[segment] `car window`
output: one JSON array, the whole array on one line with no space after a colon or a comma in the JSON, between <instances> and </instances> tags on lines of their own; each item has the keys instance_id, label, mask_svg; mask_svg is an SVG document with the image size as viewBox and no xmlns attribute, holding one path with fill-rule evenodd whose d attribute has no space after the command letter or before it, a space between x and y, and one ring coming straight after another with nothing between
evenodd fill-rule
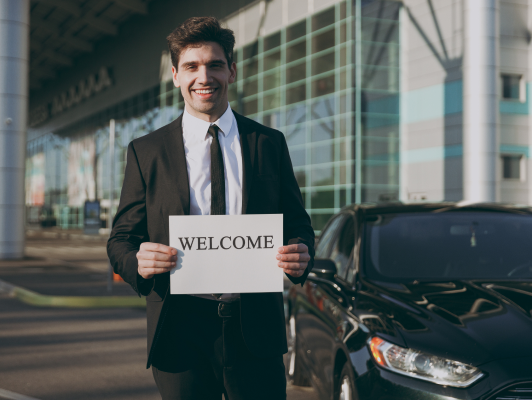
<instances>
[{"instance_id":1,"label":"car window","mask_svg":"<svg viewBox=\"0 0 532 400\"><path fill-rule=\"evenodd\" d=\"M381 281L400 282L470 279L496 279L517 280L532 277L532 248L530 242L532 235L532 216L524 214L514 214L498 212L472 211L450 211L439 213L418 213L383 214L365 223L363 266L368 278Z\"/></svg>"},{"instance_id":2,"label":"car window","mask_svg":"<svg viewBox=\"0 0 532 400\"><path fill-rule=\"evenodd\" d=\"M316 250L315 257L319 259L325 259L330 258L331 250L331 244L333 240L337 235L337 229L341 222L345 220L346 216L342 214L340 214L333 219L328 225L320 236Z\"/></svg>"},{"instance_id":3,"label":"car window","mask_svg":"<svg viewBox=\"0 0 532 400\"><path fill-rule=\"evenodd\" d=\"M347 218L343 219L338 230L339 233L333 243L331 253L329 257L331 259L335 262L338 271L337 276L345 280L348 268L352 263L352 255L355 239L355 222L352 216L348 215Z\"/></svg>"}]
</instances>

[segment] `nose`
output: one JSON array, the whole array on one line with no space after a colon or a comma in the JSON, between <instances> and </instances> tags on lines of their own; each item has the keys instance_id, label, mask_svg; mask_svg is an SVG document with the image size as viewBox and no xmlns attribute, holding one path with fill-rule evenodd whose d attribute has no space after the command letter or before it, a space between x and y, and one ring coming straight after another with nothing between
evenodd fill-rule
<instances>
[{"instance_id":1,"label":"nose","mask_svg":"<svg viewBox=\"0 0 532 400\"><path fill-rule=\"evenodd\" d=\"M206 85L212 82L212 78L210 74L209 69L208 67L204 65L199 68L198 69L198 74L196 78L196 82L202 85Z\"/></svg>"}]
</instances>

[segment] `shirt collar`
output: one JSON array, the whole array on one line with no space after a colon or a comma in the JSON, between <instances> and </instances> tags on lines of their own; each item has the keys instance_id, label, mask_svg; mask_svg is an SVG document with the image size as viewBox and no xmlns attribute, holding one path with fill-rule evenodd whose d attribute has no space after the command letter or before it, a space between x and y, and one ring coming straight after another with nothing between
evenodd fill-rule
<instances>
[{"instance_id":1,"label":"shirt collar","mask_svg":"<svg viewBox=\"0 0 532 400\"><path fill-rule=\"evenodd\" d=\"M227 109L225 112L218 120L212 123L202 120L193 116L187 111L186 106L183 115L182 126L187 128L186 129L190 132L194 133L198 132L205 132L205 138L207 138L209 128L212 124L216 124L219 128L219 132L221 132L226 138L232 128L234 117L229 103Z\"/></svg>"}]
</instances>

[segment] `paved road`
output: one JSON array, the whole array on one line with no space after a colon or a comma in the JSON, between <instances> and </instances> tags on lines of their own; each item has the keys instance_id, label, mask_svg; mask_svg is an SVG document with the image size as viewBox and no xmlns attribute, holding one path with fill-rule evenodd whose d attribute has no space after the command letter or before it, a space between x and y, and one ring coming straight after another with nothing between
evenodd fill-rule
<instances>
[{"instance_id":1,"label":"paved road","mask_svg":"<svg viewBox=\"0 0 532 400\"><path fill-rule=\"evenodd\" d=\"M94 399L117 400L160 400L150 372L145 369L146 349L146 320L145 311L140 309L81 309L40 308L26 305L0 292L0 399L17 399L6 395L7 391L42 400L83 400ZM26 267L20 266L18 270L12 264L0 263L0 279L19 284L27 282L31 289L51 293L67 282L77 282L78 274L91 283L76 287L88 295L93 291L101 292L105 286L106 266L105 250L100 243L89 244L51 241L37 242L29 241L27 254L33 257L45 256L59 261L27 260ZM288 387L288 400L318 400L312 390Z\"/></svg>"}]
</instances>

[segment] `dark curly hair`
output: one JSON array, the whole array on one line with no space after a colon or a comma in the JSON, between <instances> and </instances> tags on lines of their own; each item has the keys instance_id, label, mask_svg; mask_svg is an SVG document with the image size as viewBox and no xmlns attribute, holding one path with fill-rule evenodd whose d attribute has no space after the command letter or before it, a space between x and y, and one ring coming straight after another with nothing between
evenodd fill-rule
<instances>
[{"instance_id":1,"label":"dark curly hair","mask_svg":"<svg viewBox=\"0 0 532 400\"><path fill-rule=\"evenodd\" d=\"M233 50L235 43L235 39L233 31L222 27L217 19L213 17L191 17L178 27L167 37L167 41L171 55L172 63L177 70L180 53L185 49L189 47L199 47L206 42L214 42L219 44L223 49L229 69L233 61Z\"/></svg>"}]
</instances>

